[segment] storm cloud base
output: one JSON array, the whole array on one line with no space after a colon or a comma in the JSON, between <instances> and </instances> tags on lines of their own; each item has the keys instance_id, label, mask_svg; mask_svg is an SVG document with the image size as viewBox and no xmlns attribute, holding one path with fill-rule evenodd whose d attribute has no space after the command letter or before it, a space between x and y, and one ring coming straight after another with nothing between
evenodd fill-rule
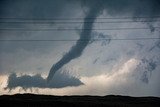
<instances>
[{"instance_id":1,"label":"storm cloud base","mask_svg":"<svg viewBox=\"0 0 160 107\"><path fill-rule=\"evenodd\" d=\"M48 83L47 83L46 79L45 79L40 75L39 74L31 76L29 75L23 75L18 77L14 72L13 74L9 75L8 80L8 84L6 88L7 89L15 89L17 87L22 87L23 89L34 88L32 87L39 88L61 88L71 86L76 86L83 85L83 83L77 78L70 75L66 73L56 73L54 78Z\"/></svg>"}]
</instances>

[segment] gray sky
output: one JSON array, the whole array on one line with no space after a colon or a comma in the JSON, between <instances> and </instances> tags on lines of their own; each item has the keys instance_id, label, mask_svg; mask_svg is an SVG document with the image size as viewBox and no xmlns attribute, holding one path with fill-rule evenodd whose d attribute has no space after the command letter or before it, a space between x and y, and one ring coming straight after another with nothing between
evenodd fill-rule
<instances>
[{"instance_id":1,"label":"gray sky","mask_svg":"<svg viewBox=\"0 0 160 107\"><path fill-rule=\"evenodd\" d=\"M160 2L157 0L108 0L26 0L2 0L0 3L0 56L0 89L3 95L4 94L8 93L8 89L12 89L11 93L20 93L27 89L33 89L33 93L37 93L36 89L38 89L39 93L59 95L87 94L92 95L121 94L125 95L142 96L148 95L155 96L160 96L160 87L159 83L160 69L160 38L160 31L158 27L160 27ZM62 61L66 61L62 67L56 71L56 76L49 85L45 85L46 79L52 66L62 59ZM83 39L89 39L84 34L90 35L89 42L84 46L84 40L77 48L76 44L77 40L83 36ZM77 56L67 61L63 59L66 55L67 59L74 56L73 55ZM74 40L72 41L47 41L49 40ZM43 40L41 41L19 41L21 40ZM78 55L81 46L83 46L82 53ZM3 40L20 40L18 41L1 41ZM74 54L67 54L73 52L72 49L76 50ZM23 80L25 84L18 82ZM7 90L3 89L8 86ZM18 91L22 88L25 90ZM88 26L88 33L86 30ZM70 30L63 30L65 29L72 29ZM39 80L40 85L37 84ZM50 29L56 29L54 30L48 30ZM98 86L101 89L97 89Z\"/></svg>"}]
</instances>

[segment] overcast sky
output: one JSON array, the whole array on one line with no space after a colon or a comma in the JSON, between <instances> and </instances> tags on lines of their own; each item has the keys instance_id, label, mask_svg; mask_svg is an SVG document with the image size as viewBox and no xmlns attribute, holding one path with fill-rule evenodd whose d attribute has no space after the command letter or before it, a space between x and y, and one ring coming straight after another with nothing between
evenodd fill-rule
<instances>
[{"instance_id":1,"label":"overcast sky","mask_svg":"<svg viewBox=\"0 0 160 107\"><path fill-rule=\"evenodd\" d=\"M160 87L159 83L160 69L160 13L160 4L159 0L77 0L1 0L0 3L0 94L9 94L29 92L34 93L57 95L104 95L115 94L137 96L160 96Z\"/></svg>"}]
</instances>

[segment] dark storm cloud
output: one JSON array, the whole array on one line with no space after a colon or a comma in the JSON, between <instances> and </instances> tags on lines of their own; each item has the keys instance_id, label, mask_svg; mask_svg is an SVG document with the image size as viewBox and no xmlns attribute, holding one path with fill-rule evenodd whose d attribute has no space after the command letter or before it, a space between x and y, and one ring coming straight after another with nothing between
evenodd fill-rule
<instances>
[{"instance_id":1,"label":"dark storm cloud","mask_svg":"<svg viewBox=\"0 0 160 107\"><path fill-rule=\"evenodd\" d=\"M36 88L34 87L41 88L61 88L71 86L76 86L83 85L83 84L78 78L71 76L65 72L62 73L58 72L54 75L56 76L51 80L50 84L47 84L46 79L45 79L40 75L37 74L37 75L30 76L30 75L17 76L15 73L11 74L8 78L8 84L6 88L6 89L10 89L10 90L15 88L18 87L22 87L23 89L34 88L32 87Z\"/></svg>"},{"instance_id":2,"label":"dark storm cloud","mask_svg":"<svg viewBox=\"0 0 160 107\"><path fill-rule=\"evenodd\" d=\"M146 16L144 15L149 16L147 15L151 16L158 15L160 14L160 1L158 0L82 0L82 6L83 6L87 7L92 8L95 3L98 4L102 4L103 8L105 9L108 14L117 16L120 15L124 15L126 14L133 15L133 17L142 16Z\"/></svg>"},{"instance_id":3,"label":"dark storm cloud","mask_svg":"<svg viewBox=\"0 0 160 107\"><path fill-rule=\"evenodd\" d=\"M138 65L136 69L137 71L141 71L143 73L140 74L141 76L140 80L143 80L141 81L145 83L149 83L149 82L151 78L153 72L154 73L155 70L157 66L158 61L152 60L155 58L150 59L145 58L141 59L141 61L139 65Z\"/></svg>"},{"instance_id":4,"label":"dark storm cloud","mask_svg":"<svg viewBox=\"0 0 160 107\"><path fill-rule=\"evenodd\" d=\"M28 1L24 0L2 0L0 3L0 14L1 12L0 16L2 17L6 17L21 18L40 18L38 19L44 18L48 18L59 17L65 6L68 2L68 0L26 0Z\"/></svg>"},{"instance_id":5,"label":"dark storm cloud","mask_svg":"<svg viewBox=\"0 0 160 107\"><path fill-rule=\"evenodd\" d=\"M32 22L34 23L0 23L0 28L25 28L23 29L30 28L45 28L58 27L53 23L57 20L52 20L52 22L47 25L41 24L35 24L34 22L39 21L45 21L40 19L47 19L62 18L66 17L66 13L69 18L71 13L74 14L74 13L73 9L76 4L76 2L69 0L21 0L1 0L0 3L0 18L4 18L5 19L0 19L0 21L7 21L15 22L19 21L26 22ZM49 51L51 51L50 47L54 48L53 47L54 44L55 46L55 42L34 42L30 43L26 42L1 42L0 45L0 53L4 52L8 53L15 52L20 49L23 49L29 51L37 50L41 52L42 53L41 49L40 49L36 47L41 46L45 47L44 50ZM58 36L63 34L60 33L54 32L41 32L41 34L38 33L40 32L22 31L17 30L15 31L2 31L1 29L0 34L0 39L25 39L43 39L55 39L60 38ZM47 21L49 20L44 20ZM42 44L47 44L45 45Z\"/></svg>"}]
</instances>

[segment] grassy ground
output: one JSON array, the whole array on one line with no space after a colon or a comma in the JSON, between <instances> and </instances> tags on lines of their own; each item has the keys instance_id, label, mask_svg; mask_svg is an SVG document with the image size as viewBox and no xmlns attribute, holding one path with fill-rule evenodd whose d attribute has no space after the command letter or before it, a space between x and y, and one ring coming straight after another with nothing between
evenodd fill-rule
<instances>
[{"instance_id":1,"label":"grassy ground","mask_svg":"<svg viewBox=\"0 0 160 107\"><path fill-rule=\"evenodd\" d=\"M122 96L118 96L112 95L100 97L101 96L53 96L43 95L25 94L17 94L15 95L4 95L0 96L0 106L3 107L9 106L12 107L16 106L17 107L56 107L104 107L102 106L109 107L160 107L160 98L156 97L136 97Z\"/></svg>"}]
</instances>

